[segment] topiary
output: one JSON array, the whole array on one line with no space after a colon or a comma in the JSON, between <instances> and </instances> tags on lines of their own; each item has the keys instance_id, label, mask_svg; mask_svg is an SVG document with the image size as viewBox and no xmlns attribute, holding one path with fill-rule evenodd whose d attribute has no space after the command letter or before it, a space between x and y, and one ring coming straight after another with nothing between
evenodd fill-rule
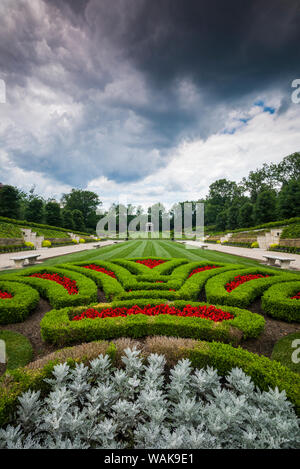
<instances>
[{"instance_id":1,"label":"topiary","mask_svg":"<svg viewBox=\"0 0 300 469\"><path fill-rule=\"evenodd\" d=\"M85 243L86 242L85 239L81 238L79 239L79 243Z\"/></svg>"},{"instance_id":2,"label":"topiary","mask_svg":"<svg viewBox=\"0 0 300 469\"><path fill-rule=\"evenodd\" d=\"M73 237L72 241L74 244L78 244L78 241L74 238Z\"/></svg>"},{"instance_id":3,"label":"topiary","mask_svg":"<svg viewBox=\"0 0 300 469\"><path fill-rule=\"evenodd\" d=\"M25 246L32 249L35 249L35 247L33 243L31 242L27 242L29 241L25 242Z\"/></svg>"},{"instance_id":4,"label":"topiary","mask_svg":"<svg viewBox=\"0 0 300 469\"><path fill-rule=\"evenodd\" d=\"M251 244L251 248L259 248L259 245L257 241L256 241Z\"/></svg>"},{"instance_id":5,"label":"topiary","mask_svg":"<svg viewBox=\"0 0 300 469\"><path fill-rule=\"evenodd\" d=\"M42 243L42 247L47 247L47 248L51 247L52 244L51 241L48 240L44 240Z\"/></svg>"}]
</instances>

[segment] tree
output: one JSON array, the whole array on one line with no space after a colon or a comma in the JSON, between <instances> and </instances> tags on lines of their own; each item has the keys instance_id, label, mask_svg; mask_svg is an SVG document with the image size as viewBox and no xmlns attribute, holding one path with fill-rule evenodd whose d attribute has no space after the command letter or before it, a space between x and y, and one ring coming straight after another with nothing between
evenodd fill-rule
<instances>
[{"instance_id":1,"label":"tree","mask_svg":"<svg viewBox=\"0 0 300 469\"><path fill-rule=\"evenodd\" d=\"M252 226L254 222L253 217L253 205L252 203L248 201L243 204L240 208L238 214L238 226L241 228L245 228L250 227Z\"/></svg>"},{"instance_id":2,"label":"tree","mask_svg":"<svg viewBox=\"0 0 300 469\"><path fill-rule=\"evenodd\" d=\"M46 223L49 225L56 226L58 227L62 226L62 221L60 205L55 201L48 201L46 205L45 206L45 215Z\"/></svg>"},{"instance_id":3,"label":"tree","mask_svg":"<svg viewBox=\"0 0 300 469\"><path fill-rule=\"evenodd\" d=\"M276 212L277 214L276 205L276 191L268 189L270 190L265 190L259 193L255 206L255 223L259 224L262 223L267 223L276 220Z\"/></svg>"},{"instance_id":4,"label":"tree","mask_svg":"<svg viewBox=\"0 0 300 469\"><path fill-rule=\"evenodd\" d=\"M74 229L74 223L72 211L67 209L63 209L62 212L62 225L65 229L69 229L70 231Z\"/></svg>"},{"instance_id":5,"label":"tree","mask_svg":"<svg viewBox=\"0 0 300 469\"><path fill-rule=\"evenodd\" d=\"M30 199L25 209L25 217L27 221L35 222L36 223L40 223L43 221L44 213L44 203L42 199L37 197L35 197Z\"/></svg>"},{"instance_id":6,"label":"tree","mask_svg":"<svg viewBox=\"0 0 300 469\"><path fill-rule=\"evenodd\" d=\"M300 216L300 180L292 180L288 183L283 185L278 198L278 203L279 217L283 219L287 218L298 217Z\"/></svg>"},{"instance_id":7,"label":"tree","mask_svg":"<svg viewBox=\"0 0 300 469\"><path fill-rule=\"evenodd\" d=\"M224 209L217 215L216 222L216 229L222 231L223 231L226 229L227 219L227 213L225 209Z\"/></svg>"},{"instance_id":8,"label":"tree","mask_svg":"<svg viewBox=\"0 0 300 469\"><path fill-rule=\"evenodd\" d=\"M284 184L285 183L291 180L300 180L300 153L299 152L286 156L278 165L272 163L271 168L276 179Z\"/></svg>"},{"instance_id":9,"label":"tree","mask_svg":"<svg viewBox=\"0 0 300 469\"><path fill-rule=\"evenodd\" d=\"M20 196L19 191L16 187L9 185L3 185L0 189L0 216L16 219L20 218L19 217L20 211Z\"/></svg>"},{"instance_id":10,"label":"tree","mask_svg":"<svg viewBox=\"0 0 300 469\"><path fill-rule=\"evenodd\" d=\"M83 217L84 225L89 226L89 217L91 213L96 212L97 207L101 204L99 197L96 193L90 191L86 191L78 189L72 189L69 194L63 194L61 201L65 209L71 210L72 211L76 210L80 210ZM91 228L95 229L95 226L91 226ZM94 219L92 219L92 223L94 223Z\"/></svg>"},{"instance_id":11,"label":"tree","mask_svg":"<svg viewBox=\"0 0 300 469\"><path fill-rule=\"evenodd\" d=\"M74 222L74 229L77 231L85 231L85 228L83 215L81 211L77 209L76 209L72 211L72 215Z\"/></svg>"}]
</instances>

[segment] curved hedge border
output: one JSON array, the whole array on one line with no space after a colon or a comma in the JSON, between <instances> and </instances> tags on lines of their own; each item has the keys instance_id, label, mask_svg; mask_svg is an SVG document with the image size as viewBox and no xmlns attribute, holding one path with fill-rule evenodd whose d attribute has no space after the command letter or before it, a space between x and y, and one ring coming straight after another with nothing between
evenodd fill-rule
<instances>
[{"instance_id":1,"label":"curved hedge border","mask_svg":"<svg viewBox=\"0 0 300 469\"><path fill-rule=\"evenodd\" d=\"M254 354L240 348L235 348L230 345L216 342L209 343L205 342L195 341L194 346L182 347L178 350L179 358L187 358L191 361L193 368L203 368L207 366L211 366L218 370L220 376L225 376L232 368L237 367L241 368L254 382L261 390L266 390L277 387L280 391L285 390L287 397L293 404L298 415L300 415L300 377L281 364L265 357ZM44 394L48 392L49 386L44 380L51 377L52 372L55 365L61 362L59 359L51 360L40 369L27 369L25 368L11 371L9 376L5 375L0 379L0 427L10 422L18 401L20 394L30 389L35 390L39 390ZM106 343L106 353L116 364L117 349L114 343ZM88 357L85 356L80 359L64 359L69 365L74 367L76 363L86 362ZM174 345L169 346L170 354ZM167 355L168 349L166 345L165 352Z\"/></svg>"},{"instance_id":2,"label":"curved hedge border","mask_svg":"<svg viewBox=\"0 0 300 469\"><path fill-rule=\"evenodd\" d=\"M262 297L262 307L265 312L271 316L290 322L294 321L296 322L300 322L300 299L292 299L290 298L300 291L300 279L297 281L273 285L266 291L264 293Z\"/></svg>"},{"instance_id":3,"label":"curved hedge border","mask_svg":"<svg viewBox=\"0 0 300 469\"><path fill-rule=\"evenodd\" d=\"M0 299L0 324L7 324L21 322L26 319L32 310L37 306L39 299L39 293L34 289L27 285L21 284L17 282L8 281L0 279L0 290L10 292L14 297L7 299Z\"/></svg>"},{"instance_id":4,"label":"curved hedge border","mask_svg":"<svg viewBox=\"0 0 300 469\"><path fill-rule=\"evenodd\" d=\"M277 272L271 269L260 268L244 269L217 275L213 278L208 280L205 286L205 288L207 299L212 304L217 303L225 305L231 305L239 307L246 307L264 292L268 288L275 283L292 281L296 279L296 274ZM232 280L238 275L256 274L271 275L267 278L261 278L249 281L239 286L233 291L229 292L225 289L225 285Z\"/></svg>"},{"instance_id":5,"label":"curved hedge border","mask_svg":"<svg viewBox=\"0 0 300 469\"><path fill-rule=\"evenodd\" d=\"M73 271L54 267L35 268L26 269L20 273L13 275L6 275L5 279L23 284L27 284L35 288L39 291L41 296L48 299L52 307L57 308L65 307L66 306L88 304L97 301L97 285L90 279ZM74 295L69 295L67 291L60 285L55 282L45 279L28 276L35 273L56 273L70 278L71 280L75 280L78 288L78 294Z\"/></svg>"},{"instance_id":6,"label":"curved hedge border","mask_svg":"<svg viewBox=\"0 0 300 469\"><path fill-rule=\"evenodd\" d=\"M234 319L224 321L216 323L208 319L188 317L171 316L167 315L149 316L141 314L123 317L96 319L84 319L80 321L71 321L73 317L85 310L86 306L76 308L66 308L47 312L41 322L41 333L43 340L55 344L64 345L82 342L88 342L98 339L109 339L126 336L135 338L156 335L161 335L193 338L211 341L216 340L236 344L243 338L257 337L263 330L265 322L263 317L248 311L228 306L225 310L234 315ZM162 299L152 299L148 302L143 299L139 300L135 299L130 301L118 301L110 304L102 303L93 307L99 311L111 307L129 307L135 305L141 306L162 304L166 302ZM176 301L172 304L178 307L186 306L187 301ZM189 302L192 306L209 305L206 303L198 303ZM224 309L224 306L216 305L217 308Z\"/></svg>"}]
</instances>

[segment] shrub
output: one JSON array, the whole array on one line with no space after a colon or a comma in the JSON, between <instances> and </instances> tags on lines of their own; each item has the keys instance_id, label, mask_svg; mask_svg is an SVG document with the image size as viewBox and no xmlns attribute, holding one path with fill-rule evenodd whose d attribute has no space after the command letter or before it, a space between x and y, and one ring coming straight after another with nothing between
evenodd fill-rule
<instances>
[{"instance_id":1,"label":"shrub","mask_svg":"<svg viewBox=\"0 0 300 469\"><path fill-rule=\"evenodd\" d=\"M73 238L72 241L72 243L77 244L78 244L78 243L77 239Z\"/></svg>"},{"instance_id":2,"label":"shrub","mask_svg":"<svg viewBox=\"0 0 300 469\"><path fill-rule=\"evenodd\" d=\"M224 384L215 369L209 367L193 370L191 362L187 359L179 361L166 377L165 370L166 359L163 355L151 354L145 364L136 349L126 349L122 358L124 370L115 372L108 356L100 355L87 366L77 364L73 369L66 363L54 367L51 378L44 381L49 389L45 398L39 391L29 390L19 398L16 426L0 430L0 448L106 448L115 449L136 448L160 449L257 448L295 448L299 446L300 435L298 420L284 392L280 393L278 389L261 392L256 390L253 382L241 369L233 368L227 375Z\"/></svg>"},{"instance_id":3,"label":"shrub","mask_svg":"<svg viewBox=\"0 0 300 469\"><path fill-rule=\"evenodd\" d=\"M24 242L25 246L31 249L35 249L35 247L33 243L31 242L25 242L25 244Z\"/></svg>"},{"instance_id":4,"label":"shrub","mask_svg":"<svg viewBox=\"0 0 300 469\"><path fill-rule=\"evenodd\" d=\"M271 286L268 290L265 291L262 297L262 307L265 312L269 315L276 318L290 322L294 321L296 322L300 322L300 300L291 298L300 291L300 280L282 283Z\"/></svg>"},{"instance_id":5,"label":"shrub","mask_svg":"<svg viewBox=\"0 0 300 469\"><path fill-rule=\"evenodd\" d=\"M34 267L13 275L6 275L5 279L23 283L30 285L38 290L42 296L48 299L52 307L59 308L71 305L77 305L88 304L97 300L97 288L95 283L90 279L76 272L70 271L63 269L52 267ZM78 289L78 294L74 294L70 295L66 289L61 285L44 278L31 277L31 275L40 273L57 274L68 278L72 281L75 281Z\"/></svg>"},{"instance_id":6,"label":"shrub","mask_svg":"<svg viewBox=\"0 0 300 469\"><path fill-rule=\"evenodd\" d=\"M51 247L52 244L51 241L47 240L44 240L42 243L42 247L49 247L47 248Z\"/></svg>"},{"instance_id":7,"label":"shrub","mask_svg":"<svg viewBox=\"0 0 300 469\"><path fill-rule=\"evenodd\" d=\"M221 244L221 240L217 240L216 243L217 244Z\"/></svg>"},{"instance_id":8,"label":"shrub","mask_svg":"<svg viewBox=\"0 0 300 469\"><path fill-rule=\"evenodd\" d=\"M5 324L21 322L26 319L37 305L39 300L39 295L37 291L29 286L18 283L17 282L7 281L4 278L0 280L0 290L11 294L13 298L5 299L0 299L0 324Z\"/></svg>"},{"instance_id":9,"label":"shrub","mask_svg":"<svg viewBox=\"0 0 300 469\"><path fill-rule=\"evenodd\" d=\"M262 295L262 293L274 283L278 283L292 281L297 278L296 274L280 273L273 270L259 267L260 268L255 268L238 270L217 275L207 281L205 288L207 299L211 304L216 304L231 305L243 308L246 307L258 297ZM249 281L239 286L229 293L226 289L226 284L232 281L236 275L251 275L253 274L268 275L268 277Z\"/></svg>"},{"instance_id":10,"label":"shrub","mask_svg":"<svg viewBox=\"0 0 300 469\"><path fill-rule=\"evenodd\" d=\"M83 238L80 238L79 240L79 244L80 242L81 244L86 242L87 241Z\"/></svg>"},{"instance_id":11,"label":"shrub","mask_svg":"<svg viewBox=\"0 0 300 469\"><path fill-rule=\"evenodd\" d=\"M279 244L273 243L271 245L270 243L269 249L272 250L276 250L279 246Z\"/></svg>"},{"instance_id":12,"label":"shrub","mask_svg":"<svg viewBox=\"0 0 300 469\"><path fill-rule=\"evenodd\" d=\"M257 241L256 241L251 244L251 248L259 248L259 245Z\"/></svg>"},{"instance_id":13,"label":"shrub","mask_svg":"<svg viewBox=\"0 0 300 469\"><path fill-rule=\"evenodd\" d=\"M92 319L84 319L80 321L72 321L73 318L87 309L85 305L77 308L66 308L47 312L41 322L41 334L45 341L57 344L64 345L82 342L88 342L98 339L109 339L126 336L135 338L153 335L160 335L195 338L206 340L217 340L237 344L242 338L256 337L262 332L265 322L262 316L241 309L216 305L216 308L220 308L233 315L234 319L227 320L217 324L209 319L166 315L148 316L142 314L132 315L125 317L112 317ZM92 307L99 311L109 308L138 306L142 307L148 305L153 306L163 304L163 299L137 299L114 302L110 304L104 303ZM173 305L181 309L186 305L187 301L175 301ZM190 306L210 306L205 303L197 303L189 302Z\"/></svg>"}]
</instances>

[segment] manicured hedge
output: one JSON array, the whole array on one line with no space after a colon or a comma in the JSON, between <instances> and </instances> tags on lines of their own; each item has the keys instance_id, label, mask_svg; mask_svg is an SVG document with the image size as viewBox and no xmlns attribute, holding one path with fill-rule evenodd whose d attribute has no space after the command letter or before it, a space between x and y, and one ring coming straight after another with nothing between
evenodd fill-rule
<instances>
[{"instance_id":1,"label":"manicured hedge","mask_svg":"<svg viewBox=\"0 0 300 469\"><path fill-rule=\"evenodd\" d=\"M265 322L262 316L238 308L226 307L226 311L234 315L234 319L223 321L219 323L207 319L166 315L148 316L141 314L124 317L88 319L84 319L80 321L72 321L71 319L85 310L86 306L75 308L66 308L47 312L41 322L41 334L45 341L61 345L92 341L98 339L110 339L123 336L136 338L152 335L161 335L209 340L217 340L237 344L242 338L256 337L262 332ZM135 305L141 306L163 304L164 300L160 298L147 301L140 299L113 302L112 304L100 304L93 307L99 311L111 307L129 307ZM183 307L187 304L194 306L209 305L204 303L195 303L183 301L175 301L174 306ZM223 306L215 306L224 310ZM242 334L235 330L240 330Z\"/></svg>"},{"instance_id":2,"label":"manicured hedge","mask_svg":"<svg viewBox=\"0 0 300 469\"><path fill-rule=\"evenodd\" d=\"M29 285L39 291L41 296L47 299L53 308L61 308L66 306L88 304L97 300L97 286L92 280L76 272L55 267L32 267L24 270L20 273L13 275L6 275L4 279ZM75 280L78 288L78 294L70 295L64 287L53 281L45 279L33 277L29 276L35 273L44 273L57 274L68 277L72 280Z\"/></svg>"},{"instance_id":3,"label":"manicured hedge","mask_svg":"<svg viewBox=\"0 0 300 469\"><path fill-rule=\"evenodd\" d=\"M277 272L275 270L257 267L259 268L254 268L238 270L217 275L207 281L205 288L207 300L213 304L217 303L225 305L231 305L239 307L246 307L264 292L267 288L276 283L286 282L295 280L297 274L293 274ZM227 292L224 285L233 280L236 275L245 275L249 274L257 274L270 275L270 277L252 280L239 286L231 292Z\"/></svg>"},{"instance_id":4,"label":"manicured hedge","mask_svg":"<svg viewBox=\"0 0 300 469\"><path fill-rule=\"evenodd\" d=\"M266 291L264 293L262 297L262 307L265 312L269 315L274 317L280 319L290 322L294 321L296 322L300 322L300 299L291 299L291 297L296 295L300 290L300 279L297 281L292 281L290 282L277 284L272 286Z\"/></svg>"},{"instance_id":5,"label":"manicured hedge","mask_svg":"<svg viewBox=\"0 0 300 469\"><path fill-rule=\"evenodd\" d=\"M296 412L300 415L300 377L278 362L274 362L265 357L254 354L240 348L235 348L230 345L216 342L203 342L197 341L194 346L184 347L180 348L180 357L189 359L194 367L199 369L208 366L214 367L221 376L226 376L231 369L235 367L239 367L248 375L261 390L266 390L277 387L280 391L285 390L288 399L292 402L295 407ZM3 426L13 420L13 414L16 408L20 394L30 389L35 390L39 390L44 394L49 391L49 386L45 381L46 378L50 378L54 367L61 360L58 359L50 361L40 369L19 369L10 372L9 379L5 376L0 379L0 426ZM112 343L107 345L106 352L114 362L117 355L117 347ZM81 361L86 362L86 356L81 359L75 360L70 358L66 360L69 366L73 367ZM166 346L166 357L168 357L168 352Z\"/></svg>"},{"instance_id":6,"label":"manicured hedge","mask_svg":"<svg viewBox=\"0 0 300 469\"><path fill-rule=\"evenodd\" d=\"M5 291L12 294L14 297L7 299L0 299L0 324L5 324L21 322L27 318L28 316L37 305L39 300L39 293L34 289L27 285L21 284L17 282L8 281L0 279L0 290Z\"/></svg>"}]
</instances>

